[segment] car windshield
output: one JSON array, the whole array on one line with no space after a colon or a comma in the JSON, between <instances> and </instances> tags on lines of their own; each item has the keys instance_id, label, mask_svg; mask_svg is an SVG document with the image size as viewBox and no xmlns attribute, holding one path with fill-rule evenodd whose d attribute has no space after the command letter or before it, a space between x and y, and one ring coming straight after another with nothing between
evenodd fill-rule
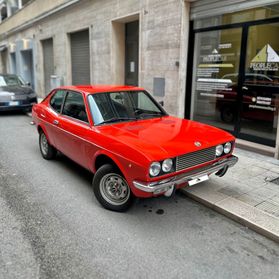
<instances>
[{"instance_id":1,"label":"car windshield","mask_svg":"<svg viewBox=\"0 0 279 279\"><path fill-rule=\"evenodd\" d=\"M109 123L113 123L117 122L159 117L166 115L166 114L160 107L146 92L142 91L124 91L122 92L113 92L93 94L88 96L89 104L94 121L95 125L99 125Z\"/></svg>"},{"instance_id":2,"label":"car windshield","mask_svg":"<svg viewBox=\"0 0 279 279\"><path fill-rule=\"evenodd\" d=\"M0 75L0 86L4 87L7 86L22 86L24 84L23 80L19 77L15 75Z\"/></svg>"}]
</instances>

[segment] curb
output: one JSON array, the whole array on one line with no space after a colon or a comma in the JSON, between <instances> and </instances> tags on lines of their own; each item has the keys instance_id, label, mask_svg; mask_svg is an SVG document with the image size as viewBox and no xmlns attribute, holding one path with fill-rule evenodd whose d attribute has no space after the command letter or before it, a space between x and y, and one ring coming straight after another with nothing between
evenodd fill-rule
<instances>
[{"instance_id":1,"label":"curb","mask_svg":"<svg viewBox=\"0 0 279 279\"><path fill-rule=\"evenodd\" d=\"M267 213L236 199L223 194L215 192L207 188L207 189L200 188L196 190L193 188L185 188L180 191L188 197L216 211L237 222L274 241L279 243L279 219L272 216Z\"/></svg>"}]
</instances>

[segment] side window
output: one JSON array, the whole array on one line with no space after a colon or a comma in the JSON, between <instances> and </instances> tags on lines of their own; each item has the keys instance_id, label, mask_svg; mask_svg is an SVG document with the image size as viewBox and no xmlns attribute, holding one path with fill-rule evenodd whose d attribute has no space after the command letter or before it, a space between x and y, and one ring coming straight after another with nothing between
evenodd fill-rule
<instances>
[{"instance_id":1,"label":"side window","mask_svg":"<svg viewBox=\"0 0 279 279\"><path fill-rule=\"evenodd\" d=\"M54 93L54 94L51 98L50 103L51 107L57 112L60 113L62 104L63 102L64 97L66 93L64 90L59 90Z\"/></svg>"},{"instance_id":2,"label":"side window","mask_svg":"<svg viewBox=\"0 0 279 279\"><path fill-rule=\"evenodd\" d=\"M82 94L75 92L68 92L65 101L62 114L66 115L79 120L86 122L88 122L84 101L82 95Z\"/></svg>"}]
</instances>

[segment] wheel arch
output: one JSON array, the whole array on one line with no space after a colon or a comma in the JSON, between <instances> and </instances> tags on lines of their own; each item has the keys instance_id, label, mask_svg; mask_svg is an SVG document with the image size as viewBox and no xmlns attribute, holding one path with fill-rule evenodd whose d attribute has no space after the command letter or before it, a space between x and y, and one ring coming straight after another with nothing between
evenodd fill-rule
<instances>
[{"instance_id":1,"label":"wheel arch","mask_svg":"<svg viewBox=\"0 0 279 279\"><path fill-rule=\"evenodd\" d=\"M38 133L41 134L39 133L44 132L45 134L45 132L40 124L39 126L38 124L37 129Z\"/></svg>"},{"instance_id":2,"label":"wheel arch","mask_svg":"<svg viewBox=\"0 0 279 279\"><path fill-rule=\"evenodd\" d=\"M113 165L126 179L126 173L118 159L112 154L108 154L107 152L103 151L102 152L98 152L94 157L93 166L93 172L95 173L99 168L105 164L109 164Z\"/></svg>"},{"instance_id":3,"label":"wheel arch","mask_svg":"<svg viewBox=\"0 0 279 279\"><path fill-rule=\"evenodd\" d=\"M48 141L52 146L53 144L50 139L46 130L43 126L39 124L38 126L37 124L37 130L39 134L42 132L46 135Z\"/></svg>"}]
</instances>

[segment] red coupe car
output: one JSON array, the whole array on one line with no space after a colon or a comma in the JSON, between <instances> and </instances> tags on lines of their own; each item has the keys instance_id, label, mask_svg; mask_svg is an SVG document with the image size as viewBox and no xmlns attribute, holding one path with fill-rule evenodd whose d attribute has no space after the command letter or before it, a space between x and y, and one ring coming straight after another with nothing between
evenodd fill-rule
<instances>
[{"instance_id":1,"label":"red coupe car","mask_svg":"<svg viewBox=\"0 0 279 279\"><path fill-rule=\"evenodd\" d=\"M93 173L93 190L98 201L107 209L118 211L126 211L131 204L134 197L146 198L161 195L170 196L176 189L187 186L192 186L200 182L207 180L209 175L214 173L219 176L224 175L229 167L233 166L238 160L232 153L235 139L231 134L216 128L196 122L169 116L161 106L143 88L127 86L69 86L55 89L40 103L33 106L32 115L39 133L39 145L42 156L46 159L51 159L55 157L57 150Z\"/></svg>"}]
</instances>

